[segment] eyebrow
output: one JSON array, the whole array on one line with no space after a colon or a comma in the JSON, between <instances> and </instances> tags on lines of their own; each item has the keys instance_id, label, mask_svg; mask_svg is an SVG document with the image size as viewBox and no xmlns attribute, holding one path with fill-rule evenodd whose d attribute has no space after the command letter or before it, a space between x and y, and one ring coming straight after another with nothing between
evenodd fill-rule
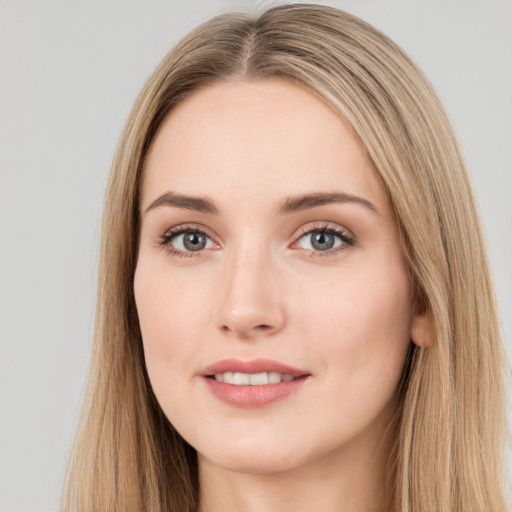
<instances>
[{"instance_id":1,"label":"eyebrow","mask_svg":"<svg viewBox=\"0 0 512 512\"><path fill-rule=\"evenodd\" d=\"M281 204L278 210L280 214L287 214L310 209L324 205L334 203L353 203L361 205L374 213L378 213L376 207L369 201L363 198L342 192L334 192L330 193L312 193L288 198Z\"/></svg>"},{"instance_id":2,"label":"eyebrow","mask_svg":"<svg viewBox=\"0 0 512 512\"><path fill-rule=\"evenodd\" d=\"M151 203L145 211L145 213L160 206L167 206L180 208L210 214L218 214L219 212L213 202L206 198L202 197L196 197L178 194L168 191L160 196Z\"/></svg>"},{"instance_id":3,"label":"eyebrow","mask_svg":"<svg viewBox=\"0 0 512 512\"><path fill-rule=\"evenodd\" d=\"M310 209L324 205L334 203L354 203L362 206L374 213L378 213L376 207L369 201L363 198L342 192L337 192L325 193L319 192L290 197L283 201L278 208L278 214L287 214ZM168 191L157 198L148 206L144 213L161 206L175 207L199 212L209 214L219 214L219 211L212 201L204 197L197 197L180 194Z\"/></svg>"}]
</instances>

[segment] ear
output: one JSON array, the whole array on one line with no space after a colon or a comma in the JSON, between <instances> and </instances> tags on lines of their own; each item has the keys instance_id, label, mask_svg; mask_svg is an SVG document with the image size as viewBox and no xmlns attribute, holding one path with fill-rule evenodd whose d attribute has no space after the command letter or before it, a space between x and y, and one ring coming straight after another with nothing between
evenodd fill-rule
<instances>
[{"instance_id":1,"label":"ear","mask_svg":"<svg viewBox=\"0 0 512 512\"><path fill-rule=\"evenodd\" d=\"M434 331L431 317L426 307L418 305L414 314L411 327L411 339L415 345L421 348L426 348L431 346L434 341Z\"/></svg>"}]
</instances>

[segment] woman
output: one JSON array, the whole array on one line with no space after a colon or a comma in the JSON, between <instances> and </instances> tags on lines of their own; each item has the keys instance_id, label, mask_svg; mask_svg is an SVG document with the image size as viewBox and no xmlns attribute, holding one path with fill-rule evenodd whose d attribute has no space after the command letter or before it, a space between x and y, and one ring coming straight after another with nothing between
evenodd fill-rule
<instances>
[{"instance_id":1,"label":"woman","mask_svg":"<svg viewBox=\"0 0 512 512\"><path fill-rule=\"evenodd\" d=\"M446 115L425 77L393 42L361 20L332 8L313 5L287 5L270 9L255 20L244 15L222 15L194 30L165 58L142 90L124 131L113 166L105 207L95 348L88 395L64 496L64 510L183 511L276 510L489 511L504 511L503 450L506 429L503 379L504 359L493 292L475 204L461 156Z\"/></svg>"}]
</instances>

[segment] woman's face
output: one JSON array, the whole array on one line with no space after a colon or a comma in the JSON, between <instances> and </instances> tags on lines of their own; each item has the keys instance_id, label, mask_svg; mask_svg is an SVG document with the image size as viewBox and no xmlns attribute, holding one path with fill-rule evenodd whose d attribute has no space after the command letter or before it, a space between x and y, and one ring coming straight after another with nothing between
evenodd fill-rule
<instances>
[{"instance_id":1,"label":"woman's face","mask_svg":"<svg viewBox=\"0 0 512 512\"><path fill-rule=\"evenodd\" d=\"M167 417L186 440L197 449L201 461L240 471L267 472L291 469L329 457L347 457L378 443L396 408L395 398L416 318L411 302L411 284L403 257L391 204L363 147L340 117L326 104L304 88L276 79L251 82L221 83L198 90L171 112L156 136L146 161L141 202L142 217L140 247L134 284L147 368L154 392Z\"/></svg>"}]
</instances>

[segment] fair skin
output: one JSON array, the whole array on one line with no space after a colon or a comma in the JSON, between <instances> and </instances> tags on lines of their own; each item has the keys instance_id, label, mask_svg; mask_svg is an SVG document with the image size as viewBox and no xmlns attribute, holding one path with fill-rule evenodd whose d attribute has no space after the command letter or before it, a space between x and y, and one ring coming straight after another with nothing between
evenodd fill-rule
<instances>
[{"instance_id":1,"label":"fair skin","mask_svg":"<svg viewBox=\"0 0 512 512\"><path fill-rule=\"evenodd\" d=\"M389 444L383 436L396 410L396 393L411 338L422 344L426 319L412 305L411 283L404 260L391 204L363 147L340 117L320 99L301 87L276 79L219 83L197 90L171 112L153 141L145 166L141 200L141 233L134 288L150 382L161 407L176 429L198 451L202 512L310 510L356 512L383 511L383 486L388 468ZM291 390L266 403L248 384L247 401L230 392L236 384L219 383L203 369L219 362L235 360L234 366L263 359L300 369ZM322 201L313 199L294 201L298 197L323 193ZM262 386L273 391L284 382Z\"/></svg>"}]
</instances>

